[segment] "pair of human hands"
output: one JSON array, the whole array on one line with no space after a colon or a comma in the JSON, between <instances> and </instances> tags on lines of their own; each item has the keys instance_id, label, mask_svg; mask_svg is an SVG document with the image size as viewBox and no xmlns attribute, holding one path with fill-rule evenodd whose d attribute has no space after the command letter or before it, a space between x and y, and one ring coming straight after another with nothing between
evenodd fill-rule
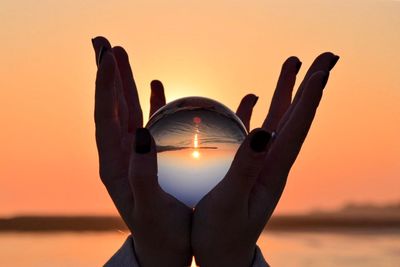
<instances>
[{"instance_id":1,"label":"pair of human hands","mask_svg":"<svg viewBox=\"0 0 400 267\"><path fill-rule=\"evenodd\" d=\"M157 182L157 159L155 142L147 129L143 128L143 116L135 83L126 51L121 47L112 47L105 37L97 37L92 40L98 67L96 80L95 105L96 140L99 154L100 176L120 214L134 236L135 253L141 266L189 266L193 254L197 264L203 267L224 266L250 266L254 256L257 240L265 225L271 216L279 200L285 186L288 174L299 152L311 125L331 71L339 57L329 52L321 54L313 61L292 102L292 92L301 63L297 57L289 57L283 65L270 108L262 127L251 131L239 148L229 170L223 180L202 199L193 210L162 190ZM248 130L253 108L259 98L250 93L242 99L236 113ZM166 103L163 86L160 81L155 80L151 82L150 116Z\"/></svg>"}]
</instances>

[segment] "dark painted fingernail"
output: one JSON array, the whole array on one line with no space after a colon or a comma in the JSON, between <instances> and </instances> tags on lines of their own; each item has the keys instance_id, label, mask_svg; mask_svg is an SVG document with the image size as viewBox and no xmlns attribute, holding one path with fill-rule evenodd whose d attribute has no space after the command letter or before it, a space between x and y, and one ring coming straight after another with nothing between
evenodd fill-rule
<instances>
[{"instance_id":1,"label":"dark painted fingernail","mask_svg":"<svg viewBox=\"0 0 400 267\"><path fill-rule=\"evenodd\" d=\"M330 65L330 69L334 69L333 68L336 64L338 61L340 57L336 55L332 58L332 60Z\"/></svg>"},{"instance_id":2,"label":"dark painted fingernail","mask_svg":"<svg viewBox=\"0 0 400 267\"><path fill-rule=\"evenodd\" d=\"M302 62L300 61L299 60L296 64L296 75L298 73L302 65Z\"/></svg>"},{"instance_id":3,"label":"dark painted fingernail","mask_svg":"<svg viewBox=\"0 0 400 267\"><path fill-rule=\"evenodd\" d=\"M259 97L257 96L255 96L254 103L253 104L253 108L255 106L258 101Z\"/></svg>"},{"instance_id":4,"label":"dark painted fingernail","mask_svg":"<svg viewBox=\"0 0 400 267\"><path fill-rule=\"evenodd\" d=\"M99 53L98 60L98 64L96 65L100 66L101 62L103 58L103 57L107 51L108 50L107 47L103 46L101 46Z\"/></svg>"},{"instance_id":5,"label":"dark painted fingernail","mask_svg":"<svg viewBox=\"0 0 400 267\"><path fill-rule=\"evenodd\" d=\"M329 73L325 73L325 74L322 79L321 82L324 89L326 85L329 77Z\"/></svg>"},{"instance_id":6,"label":"dark painted fingernail","mask_svg":"<svg viewBox=\"0 0 400 267\"><path fill-rule=\"evenodd\" d=\"M259 153L265 151L271 137L271 134L265 131L259 131L252 136L250 142L250 146L252 149L254 151Z\"/></svg>"},{"instance_id":7,"label":"dark painted fingernail","mask_svg":"<svg viewBox=\"0 0 400 267\"><path fill-rule=\"evenodd\" d=\"M163 88L163 83L162 85L161 81L157 80L152 80L150 85L152 90L153 89Z\"/></svg>"},{"instance_id":8,"label":"dark painted fingernail","mask_svg":"<svg viewBox=\"0 0 400 267\"><path fill-rule=\"evenodd\" d=\"M150 152L151 146L151 137L149 132L148 129L144 128L138 128L136 131L136 136L135 149L136 153L143 154Z\"/></svg>"}]
</instances>

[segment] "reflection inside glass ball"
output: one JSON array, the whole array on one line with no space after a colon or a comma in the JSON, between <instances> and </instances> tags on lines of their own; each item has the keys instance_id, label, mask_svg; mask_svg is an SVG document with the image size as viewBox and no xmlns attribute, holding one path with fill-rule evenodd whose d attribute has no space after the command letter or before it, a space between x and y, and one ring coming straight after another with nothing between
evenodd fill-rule
<instances>
[{"instance_id":1,"label":"reflection inside glass ball","mask_svg":"<svg viewBox=\"0 0 400 267\"><path fill-rule=\"evenodd\" d=\"M245 128L239 118L228 108L216 101L201 97L186 97L169 103L154 114L146 126L154 137L157 147L158 169L158 181L163 190L172 195L190 207L195 207L199 200L205 195L224 177L230 166L237 149L244 139L247 133Z\"/></svg>"}]
</instances>

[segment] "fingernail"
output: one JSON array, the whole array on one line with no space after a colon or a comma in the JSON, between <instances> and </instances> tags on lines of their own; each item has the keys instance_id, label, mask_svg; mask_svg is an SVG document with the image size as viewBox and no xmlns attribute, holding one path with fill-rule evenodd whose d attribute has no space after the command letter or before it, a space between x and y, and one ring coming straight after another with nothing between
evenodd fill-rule
<instances>
[{"instance_id":1,"label":"fingernail","mask_svg":"<svg viewBox=\"0 0 400 267\"><path fill-rule=\"evenodd\" d=\"M271 137L271 134L265 131L259 131L252 136L250 142L250 146L252 149L254 151L259 153L265 151L266 148L269 141Z\"/></svg>"},{"instance_id":2,"label":"fingernail","mask_svg":"<svg viewBox=\"0 0 400 267\"><path fill-rule=\"evenodd\" d=\"M151 137L149 131L145 128L139 128L136 130L136 134L135 141L136 139L135 145L135 149L136 153L143 154L150 152L151 146Z\"/></svg>"},{"instance_id":3,"label":"fingernail","mask_svg":"<svg viewBox=\"0 0 400 267\"><path fill-rule=\"evenodd\" d=\"M151 89L155 89L162 88L163 86L161 82L162 81L156 80L152 80L150 84L151 88Z\"/></svg>"},{"instance_id":4,"label":"fingernail","mask_svg":"<svg viewBox=\"0 0 400 267\"><path fill-rule=\"evenodd\" d=\"M322 79L321 82L324 89L326 85L329 77L329 73L325 73L325 74Z\"/></svg>"},{"instance_id":5,"label":"fingernail","mask_svg":"<svg viewBox=\"0 0 400 267\"><path fill-rule=\"evenodd\" d=\"M302 65L302 62L300 61L298 61L296 65L296 75L298 73Z\"/></svg>"},{"instance_id":6,"label":"fingernail","mask_svg":"<svg viewBox=\"0 0 400 267\"><path fill-rule=\"evenodd\" d=\"M98 64L96 65L100 66L102 60L104 55L107 51L108 50L107 47L103 46L101 46L99 53L98 60Z\"/></svg>"},{"instance_id":7,"label":"fingernail","mask_svg":"<svg viewBox=\"0 0 400 267\"><path fill-rule=\"evenodd\" d=\"M340 57L336 55L332 58L332 60L330 65L330 69L334 69L333 68L336 64L338 61Z\"/></svg>"},{"instance_id":8,"label":"fingernail","mask_svg":"<svg viewBox=\"0 0 400 267\"><path fill-rule=\"evenodd\" d=\"M258 101L259 97L257 96L255 96L254 103L253 104L253 108L255 106Z\"/></svg>"}]
</instances>

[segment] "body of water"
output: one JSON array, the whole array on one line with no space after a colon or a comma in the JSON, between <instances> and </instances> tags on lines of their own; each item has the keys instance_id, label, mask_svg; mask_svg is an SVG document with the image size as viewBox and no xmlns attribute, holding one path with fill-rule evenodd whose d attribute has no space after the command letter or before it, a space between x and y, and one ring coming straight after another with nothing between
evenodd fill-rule
<instances>
[{"instance_id":1,"label":"body of water","mask_svg":"<svg viewBox=\"0 0 400 267\"><path fill-rule=\"evenodd\" d=\"M268 262L273 266L292 266L301 267L324 266L328 267L361 266L365 267L374 266L400 266L400 233L356 233L352 232L342 233L276 232L267 232L261 235L258 244ZM119 232L93 232L75 233L66 232L62 233L0 233L0 266L28 267L33 266L48 267L59 266L57 267L68 266L80 267L87 266L102 266L108 259L121 245L127 237L127 233Z\"/></svg>"}]
</instances>

